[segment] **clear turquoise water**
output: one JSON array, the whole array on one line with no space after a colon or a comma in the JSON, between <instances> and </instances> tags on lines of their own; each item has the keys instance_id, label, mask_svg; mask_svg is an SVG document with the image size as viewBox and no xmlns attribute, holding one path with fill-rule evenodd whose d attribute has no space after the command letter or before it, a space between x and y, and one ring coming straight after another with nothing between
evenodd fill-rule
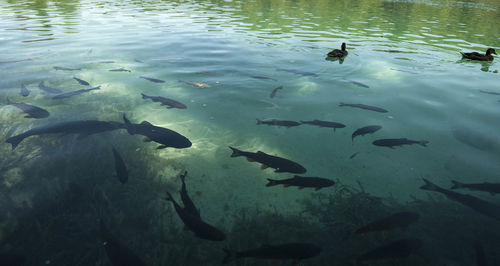
<instances>
[{"instance_id":1,"label":"clear turquoise water","mask_svg":"<svg viewBox=\"0 0 500 266\"><path fill-rule=\"evenodd\" d=\"M394 197L398 202L428 198L428 193L419 189L423 176L447 188L451 179L467 182L498 182L500 150L497 119L500 97L478 92L482 90L500 92L498 58L488 64L462 60L459 51L484 51L489 47L500 49L499 2L495 1L328 1L134 1L127 3L112 1L0 1L0 101L6 103L6 98L43 107L52 114L46 119L25 119L14 106L0 106L0 173L6 194L3 208L15 215L20 205L35 206L38 194L57 185L63 191L67 185L114 174L110 143L119 148L130 168L130 185L141 188L125 188L129 197L141 198L152 209L158 208L162 189L177 189L180 183L176 177L182 168L189 171L188 186L206 219L230 228L236 214L245 209L258 208L286 215L300 213L303 207L299 202L315 196L335 193L331 188L316 192L279 187L265 188L266 178L288 178L292 175L273 173L271 169L260 170L256 163L248 163L242 158L230 158L229 145L248 151L260 150L294 160L308 168L307 175L331 178L344 185L358 187L358 181L368 193L378 197ZM136 123L144 120L177 131L193 141L192 148L155 150L156 144L140 142L140 138L121 131L92 136L80 142L69 136L47 136L26 138L13 152L4 139L33 127L61 121L88 119L120 121L124 112ZM287 120L326 120L344 123L347 127L335 130L303 125L289 129L256 125L256 119L274 119ZM100 86L100 90L62 100L54 100L37 86L38 82L67 91L85 88L72 80L73 75ZM392 149L371 145L377 138L402 138L430 141L427 148L415 145ZM169 109L141 98L140 93L168 97L186 104L187 110ZM346 41L349 54L342 63L325 60L326 54ZM384 126L380 132L351 140L351 134L358 128L372 124ZM338 106L341 102L373 105L388 109L388 114ZM293 69L316 73L317 77L297 75L277 69ZM193 87L178 80L210 84L210 88ZM23 83L32 91L27 98L18 94ZM166 83L152 83L138 76L160 78ZM79 71L57 71L54 66L83 69ZM272 100L269 95L277 86L284 86ZM251 76L267 76L277 81L256 79ZM108 72L117 68L126 68L132 72ZM484 199L498 202L498 198L480 195ZM369 88L358 86L350 81L366 84Z\"/></svg>"}]
</instances>

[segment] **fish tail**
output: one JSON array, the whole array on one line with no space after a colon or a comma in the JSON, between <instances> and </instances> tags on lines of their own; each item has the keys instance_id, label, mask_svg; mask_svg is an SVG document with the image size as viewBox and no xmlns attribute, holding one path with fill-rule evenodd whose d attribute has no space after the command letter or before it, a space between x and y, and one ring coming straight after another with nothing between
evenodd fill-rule
<instances>
[{"instance_id":1,"label":"fish tail","mask_svg":"<svg viewBox=\"0 0 500 266\"><path fill-rule=\"evenodd\" d=\"M237 149L230 146L228 147L232 150L233 154L232 152L231 157L235 157L242 156L242 155L241 151Z\"/></svg>"},{"instance_id":2,"label":"fish tail","mask_svg":"<svg viewBox=\"0 0 500 266\"><path fill-rule=\"evenodd\" d=\"M18 136L11 137L6 140L6 142L11 144L12 146L12 150L14 150L17 146L25 137L24 135L16 135Z\"/></svg>"},{"instance_id":3,"label":"fish tail","mask_svg":"<svg viewBox=\"0 0 500 266\"><path fill-rule=\"evenodd\" d=\"M453 187L452 185L451 189L455 189L462 188L464 184L454 180L451 180L452 184L453 182Z\"/></svg>"},{"instance_id":4,"label":"fish tail","mask_svg":"<svg viewBox=\"0 0 500 266\"><path fill-rule=\"evenodd\" d=\"M147 96L145 94L141 93L142 97L142 99L147 99Z\"/></svg>"},{"instance_id":5,"label":"fish tail","mask_svg":"<svg viewBox=\"0 0 500 266\"><path fill-rule=\"evenodd\" d=\"M340 102L339 106L341 107L346 105L342 102Z\"/></svg>"},{"instance_id":6,"label":"fish tail","mask_svg":"<svg viewBox=\"0 0 500 266\"><path fill-rule=\"evenodd\" d=\"M125 128L126 128L128 133L132 135L134 135L134 133L132 129L132 123L127 119L125 114L123 114L124 124L125 122Z\"/></svg>"},{"instance_id":7,"label":"fish tail","mask_svg":"<svg viewBox=\"0 0 500 266\"><path fill-rule=\"evenodd\" d=\"M167 197L164 199L168 201L175 202L172 195L167 191L167 193L166 191Z\"/></svg>"},{"instance_id":8,"label":"fish tail","mask_svg":"<svg viewBox=\"0 0 500 266\"><path fill-rule=\"evenodd\" d=\"M256 119L257 121L257 125L263 124L262 123L262 121L260 119Z\"/></svg>"},{"instance_id":9,"label":"fish tail","mask_svg":"<svg viewBox=\"0 0 500 266\"><path fill-rule=\"evenodd\" d=\"M268 177L267 181L268 179L268 183L266 185L267 187L272 186L279 185L279 184L278 180L269 179Z\"/></svg>"},{"instance_id":10,"label":"fish tail","mask_svg":"<svg viewBox=\"0 0 500 266\"><path fill-rule=\"evenodd\" d=\"M180 180L181 178L182 183L185 183L185 178L187 174L187 171L183 171L185 172L180 175Z\"/></svg>"},{"instance_id":11,"label":"fish tail","mask_svg":"<svg viewBox=\"0 0 500 266\"><path fill-rule=\"evenodd\" d=\"M428 147L426 145L430 142L428 141L422 140L421 142L420 140L418 144L424 147Z\"/></svg>"},{"instance_id":12,"label":"fish tail","mask_svg":"<svg viewBox=\"0 0 500 266\"><path fill-rule=\"evenodd\" d=\"M423 177L423 181L426 183L424 185L420 187L420 189L429 190L438 191L439 189L439 187L432 183L428 180L424 178Z\"/></svg>"},{"instance_id":13,"label":"fish tail","mask_svg":"<svg viewBox=\"0 0 500 266\"><path fill-rule=\"evenodd\" d=\"M221 263L224 264L228 263L237 259L237 255L236 252L231 250L227 248L223 248L223 252L224 251L226 255Z\"/></svg>"}]
</instances>

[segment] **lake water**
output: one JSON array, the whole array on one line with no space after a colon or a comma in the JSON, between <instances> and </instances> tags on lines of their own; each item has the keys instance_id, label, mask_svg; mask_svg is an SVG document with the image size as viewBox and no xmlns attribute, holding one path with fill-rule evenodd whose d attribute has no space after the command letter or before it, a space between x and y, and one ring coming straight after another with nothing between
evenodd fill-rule
<instances>
[{"instance_id":1,"label":"lake water","mask_svg":"<svg viewBox=\"0 0 500 266\"><path fill-rule=\"evenodd\" d=\"M325 0L189 1L22 1L0 1L0 245L0 252L24 254L26 265L110 265L100 235L98 219L105 220L114 236L150 265L219 265L225 255L221 248L242 250L289 242L315 243L324 249L318 257L301 261L301 265L351 265L360 254L400 238L420 238L424 244L407 258L395 260L392 265L475 265L477 241L481 241L489 266L500 259L500 223L438 193L420 189L425 178L448 190L454 180L466 183L500 182L500 144L498 116L500 96L484 92L500 92L498 57L491 62L463 61L459 52L484 51L490 47L500 50L500 2L493 0L459 1L329 1ZM30 129L67 121L90 120L122 122L124 113L134 123L146 122L181 133L193 143L188 149L156 149L160 144L147 141L122 129L80 137L76 134L47 134L27 137L14 150L6 140ZM276 173L242 157L231 158L231 146L250 153L260 151L297 162L308 170L303 176L324 177L338 182L335 186L321 189L276 186L266 187L267 179L287 179L295 174ZM187 170L186 186L203 220L227 233L225 243L196 238L193 233L185 230L171 203L164 199L167 191L179 202L180 173ZM360 226L401 209L420 213L421 218L405 230L395 229L386 234L375 232L365 236L349 235ZM346 128L323 128L304 124L290 128L257 124L257 119L302 121L321 120L343 123ZM49 118L29 119L7 100L38 106L50 112ZM401 138L428 142L426 147L417 144L391 148L372 145L376 139ZM112 146L121 154L130 175L124 186L116 178ZM38 88L42 80L45 85L66 92L102 86L96 90L61 99L52 99L54 95ZM169 108L141 97L141 93L173 99L186 105L186 109ZM348 54L343 61L326 60L326 54L346 42ZM499 198L483 192L452 190L500 205ZM354 130L369 125L381 125L380 131L351 139ZM389 111L385 113L339 105L343 103L372 105ZM232 265L267 265L268 261L241 259ZM23 84L31 93L25 97L20 94ZM79 84L74 77L87 81L89 86ZM142 77L160 79L162 83L152 82ZM282 85L273 98L270 93ZM388 265L383 261L367 265ZM277 265L291 265L288 260Z\"/></svg>"}]
</instances>

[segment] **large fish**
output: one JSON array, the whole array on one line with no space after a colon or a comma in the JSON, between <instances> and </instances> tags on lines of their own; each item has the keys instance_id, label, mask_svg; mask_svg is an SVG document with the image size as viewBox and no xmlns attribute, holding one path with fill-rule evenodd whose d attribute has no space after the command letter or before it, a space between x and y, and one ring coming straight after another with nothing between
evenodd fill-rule
<instances>
[{"instance_id":1,"label":"large fish","mask_svg":"<svg viewBox=\"0 0 500 266\"><path fill-rule=\"evenodd\" d=\"M166 81L158 79L154 78L153 78L142 76L139 77L149 81L156 83L163 83Z\"/></svg>"},{"instance_id":2,"label":"large fish","mask_svg":"<svg viewBox=\"0 0 500 266\"><path fill-rule=\"evenodd\" d=\"M242 156L246 157L248 161L253 162L258 162L262 164L261 168L264 169L269 167L274 168L276 173L287 172L301 174L305 173L307 171L304 167L297 163L287 159L275 156L269 155L259 150L257 153L242 151L232 147L229 147L232 151L231 157L235 157Z\"/></svg>"},{"instance_id":3,"label":"large fish","mask_svg":"<svg viewBox=\"0 0 500 266\"><path fill-rule=\"evenodd\" d=\"M114 156L115 166L116 175L119 181L123 184L125 184L128 180L128 171L124 162L122 158L116 149L113 146L112 151Z\"/></svg>"},{"instance_id":4,"label":"large fish","mask_svg":"<svg viewBox=\"0 0 500 266\"><path fill-rule=\"evenodd\" d=\"M257 119L257 125L265 124L266 125L271 125L281 127L281 126L286 127L292 127L301 125L301 123L293 121L285 120L277 120L275 119L267 121L264 121Z\"/></svg>"},{"instance_id":5,"label":"large fish","mask_svg":"<svg viewBox=\"0 0 500 266\"><path fill-rule=\"evenodd\" d=\"M62 122L54 124L47 125L31 129L21 134L8 138L5 142L12 144L12 149L16 148L18 144L26 138L34 135L53 134L59 133L66 134L79 134L78 138L80 139L93 134L124 128L123 124L117 122L113 122L90 120L83 120L81 121L76 121Z\"/></svg>"},{"instance_id":6,"label":"large fish","mask_svg":"<svg viewBox=\"0 0 500 266\"><path fill-rule=\"evenodd\" d=\"M7 97L7 104L10 105L14 106L18 108L28 115L24 116L26 118L37 118L35 119L45 118L49 116L50 114L48 111L39 107L24 103L20 102L19 103L11 102Z\"/></svg>"},{"instance_id":7,"label":"large fish","mask_svg":"<svg viewBox=\"0 0 500 266\"><path fill-rule=\"evenodd\" d=\"M488 192L493 195L500 193L500 183L487 183L489 182L474 184L466 184L453 180L451 180L453 184L454 185L450 188L452 189L456 189L465 188L471 190L481 191Z\"/></svg>"},{"instance_id":8,"label":"large fish","mask_svg":"<svg viewBox=\"0 0 500 266\"><path fill-rule=\"evenodd\" d=\"M282 71L292 73L297 75L308 76L317 77L318 75L314 73L310 72L304 71L293 69L284 69L278 68L277 71Z\"/></svg>"},{"instance_id":9,"label":"large fish","mask_svg":"<svg viewBox=\"0 0 500 266\"><path fill-rule=\"evenodd\" d=\"M132 71L127 69L121 68L117 69L113 69L109 70L111 72L130 72Z\"/></svg>"},{"instance_id":10,"label":"large fish","mask_svg":"<svg viewBox=\"0 0 500 266\"><path fill-rule=\"evenodd\" d=\"M167 98L159 96L149 96L142 93L141 94L143 99L150 99L154 102L160 102L162 106L165 105L169 106L167 108L167 109L174 108L182 109L186 109L187 107L187 106L179 102L172 99Z\"/></svg>"},{"instance_id":11,"label":"large fish","mask_svg":"<svg viewBox=\"0 0 500 266\"><path fill-rule=\"evenodd\" d=\"M368 105L360 104L350 104L340 103L339 105L340 107L347 106L357 108L366 109L364 110L369 110L377 112L385 113L388 112L388 111L382 108Z\"/></svg>"},{"instance_id":12,"label":"large fish","mask_svg":"<svg viewBox=\"0 0 500 266\"><path fill-rule=\"evenodd\" d=\"M113 266L146 266L147 264L130 249L117 240L110 232L102 220L100 222L100 230L101 236L104 242L105 251L110 261Z\"/></svg>"},{"instance_id":13,"label":"large fish","mask_svg":"<svg viewBox=\"0 0 500 266\"><path fill-rule=\"evenodd\" d=\"M147 137L147 141L153 141L162 144L156 148L161 149L169 147L178 148L178 149L191 147L192 143L187 138L176 132L172 130L160 127L155 126L148 122L144 121L139 124L134 124L129 121L124 114L123 118L125 123L125 128L127 129L128 133L132 135L137 134Z\"/></svg>"},{"instance_id":14,"label":"large fish","mask_svg":"<svg viewBox=\"0 0 500 266\"><path fill-rule=\"evenodd\" d=\"M402 239L390 243L384 246L377 248L366 253L357 258L357 262L358 264L363 262L384 260L393 259L405 258L409 256L413 252L418 249L422 246L422 241L418 239Z\"/></svg>"},{"instance_id":15,"label":"large fish","mask_svg":"<svg viewBox=\"0 0 500 266\"><path fill-rule=\"evenodd\" d=\"M21 84L20 96L21 95L25 97L26 97L30 94L30 90L28 89L27 88L24 84Z\"/></svg>"},{"instance_id":16,"label":"large fish","mask_svg":"<svg viewBox=\"0 0 500 266\"><path fill-rule=\"evenodd\" d=\"M101 86L98 86L93 88L87 89L82 89L74 91L58 94L52 97L52 99L60 99L67 98L85 93L95 90L99 90Z\"/></svg>"},{"instance_id":17,"label":"large fish","mask_svg":"<svg viewBox=\"0 0 500 266\"><path fill-rule=\"evenodd\" d=\"M314 126L324 127L333 128L334 132L337 128L345 128L345 125L341 123L328 121L316 120L316 119L312 121L299 121L303 124L316 125Z\"/></svg>"},{"instance_id":18,"label":"large fish","mask_svg":"<svg viewBox=\"0 0 500 266\"><path fill-rule=\"evenodd\" d=\"M167 197L166 199L172 202L177 213L183 222L187 229L191 230L197 237L209 240L216 241L224 241L226 238L225 234L221 231L213 226L205 222L191 212L191 211L181 207L173 198L171 194L167 192Z\"/></svg>"},{"instance_id":19,"label":"large fish","mask_svg":"<svg viewBox=\"0 0 500 266\"><path fill-rule=\"evenodd\" d=\"M44 82L43 81L39 83L38 87L42 90L48 93L57 94L62 93L62 91L58 89L50 87L44 85Z\"/></svg>"},{"instance_id":20,"label":"large fish","mask_svg":"<svg viewBox=\"0 0 500 266\"><path fill-rule=\"evenodd\" d=\"M395 146L418 144L424 147L430 142L428 141L422 140L420 141L410 140L406 138L401 138L397 139L382 139L376 140L372 142L373 145L387 147L392 148Z\"/></svg>"},{"instance_id":21,"label":"large fish","mask_svg":"<svg viewBox=\"0 0 500 266\"><path fill-rule=\"evenodd\" d=\"M438 192L443 194L449 198L471 208L476 211L490 217L494 219L500 220L500 206L483 200L470 195L461 194L456 192L444 189L432 183L425 178L422 180L426 183L420 189L428 190Z\"/></svg>"},{"instance_id":22,"label":"large fish","mask_svg":"<svg viewBox=\"0 0 500 266\"><path fill-rule=\"evenodd\" d=\"M291 186L296 186L300 189L307 187L315 188L316 191L321 189L322 188L332 186L336 183L335 182L329 179L318 177L304 177L296 176L296 175L292 178L281 180L266 179L270 182L265 186L273 186L282 184L286 187Z\"/></svg>"},{"instance_id":23,"label":"large fish","mask_svg":"<svg viewBox=\"0 0 500 266\"><path fill-rule=\"evenodd\" d=\"M200 213L189 196L187 190L185 182L185 178L187 174L187 171L186 171L180 175L180 177L182 184L181 190L179 192L184 206L184 210L192 215L197 217L200 218Z\"/></svg>"},{"instance_id":24,"label":"large fish","mask_svg":"<svg viewBox=\"0 0 500 266\"><path fill-rule=\"evenodd\" d=\"M235 251L227 249L223 249L227 256L223 259L222 263L225 264L232 261L243 258L254 258L258 259L279 260L293 260L297 261L306 259L317 256L322 252L322 248L314 244L306 243L286 243L288 244L274 245L264 245L259 248L242 251Z\"/></svg>"},{"instance_id":25,"label":"large fish","mask_svg":"<svg viewBox=\"0 0 500 266\"><path fill-rule=\"evenodd\" d=\"M366 134L372 134L377 131L381 129L383 127L376 125L369 125L371 126L367 126L357 129L354 133L353 131L352 138L352 142L354 138L359 135L363 136Z\"/></svg>"},{"instance_id":26,"label":"large fish","mask_svg":"<svg viewBox=\"0 0 500 266\"><path fill-rule=\"evenodd\" d=\"M372 222L356 230L355 234L360 234L369 232L390 230L396 228L405 228L411 224L417 221L420 217L419 213L409 212L398 212Z\"/></svg>"},{"instance_id":27,"label":"large fish","mask_svg":"<svg viewBox=\"0 0 500 266\"><path fill-rule=\"evenodd\" d=\"M73 77L73 79L75 79L79 84L87 86L91 85L86 81L81 79L80 79L76 77Z\"/></svg>"}]
</instances>

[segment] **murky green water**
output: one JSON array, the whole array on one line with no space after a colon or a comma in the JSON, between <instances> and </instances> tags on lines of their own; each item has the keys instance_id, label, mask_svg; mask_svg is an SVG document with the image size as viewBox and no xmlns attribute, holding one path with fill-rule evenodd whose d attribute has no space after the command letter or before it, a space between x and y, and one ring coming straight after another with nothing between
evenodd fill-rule
<instances>
[{"instance_id":1,"label":"murky green water","mask_svg":"<svg viewBox=\"0 0 500 266\"><path fill-rule=\"evenodd\" d=\"M345 265L367 250L388 241L386 237L344 239L337 234L344 234L395 209L420 211L423 220L409 231L398 231L388 238L419 237L426 241L423 249L394 265L472 265L474 261L474 241L499 230L498 222L429 191L420 190L424 177L448 189L452 180L473 183L498 182L500 147L497 120L500 96L479 91L500 92L498 60L479 63L461 59L460 51L484 51L489 47L500 50L500 2L494 0L460 1L258 1L59 1L0 1L0 118L0 208L4 214L0 218L2 250L26 253L28 265L40 265L49 259L55 265L109 265L99 239L97 219L105 212L114 233L152 265L181 265L218 264L224 255L220 248L248 249L268 243L320 241L324 251L318 258L301 262L307 265ZM121 129L78 139L74 134L34 136L24 139L14 151L6 140L29 129L64 121L81 120L122 121L123 113L134 123L145 121L184 134L194 144L189 149L156 149L157 145ZM296 161L308 169L305 176L319 176L337 181L337 186L320 190L266 187L266 178L287 179L294 175L259 169L259 164L247 162L243 157L231 158L230 146L253 152L261 151ZM170 203L163 200L165 191L176 192L181 184L177 174L188 170L186 181L191 197L201 211L202 218L228 234L228 243L207 243L182 230L180 221ZM317 119L343 123L347 127L334 130L306 125L288 128L255 124L257 119L308 121ZM361 194L360 187L372 197L383 198L392 209L375 210L349 197L338 199L344 187ZM49 118L25 119L18 108L6 104L8 100L36 105L50 112ZM371 145L374 140L387 138L404 138L429 141L427 147L407 145L393 149ZM129 182L122 186L115 178L112 144L121 153L129 171ZM100 89L59 100L37 87L40 82L67 93L100 85ZM141 98L141 94L171 98L186 105L188 109L171 109ZM349 54L343 62L326 60L326 53L346 42ZM354 130L367 125L381 125L382 130L350 140ZM342 103L363 104L385 108L388 113L338 106ZM485 240L486 257L498 258L500 247ZM333 213L334 202L345 202L353 207L344 213ZM470 194L500 205L498 198L479 191ZM456 240L461 243L436 252L436 246ZM24 237L47 247L40 250L20 240ZM84 254L76 248L65 251L68 241L80 244ZM32 92L26 97L19 95L23 84ZM266 261L240 261L252 265L266 265ZM73 76L89 82L91 86L79 85ZM163 83L150 82L140 76L161 79ZM35 229L19 236L21 226ZM341 252L331 251L340 244L346 249ZM448 233L446 228L460 232L469 230L462 234ZM121 67L131 72L110 72ZM55 70L54 66L80 70ZM335 222L330 223L325 212L331 214ZM270 92L283 85L271 99ZM191 83L208 84L200 88ZM329 242L320 236L331 235ZM316 214L305 215L314 208Z\"/></svg>"}]
</instances>

